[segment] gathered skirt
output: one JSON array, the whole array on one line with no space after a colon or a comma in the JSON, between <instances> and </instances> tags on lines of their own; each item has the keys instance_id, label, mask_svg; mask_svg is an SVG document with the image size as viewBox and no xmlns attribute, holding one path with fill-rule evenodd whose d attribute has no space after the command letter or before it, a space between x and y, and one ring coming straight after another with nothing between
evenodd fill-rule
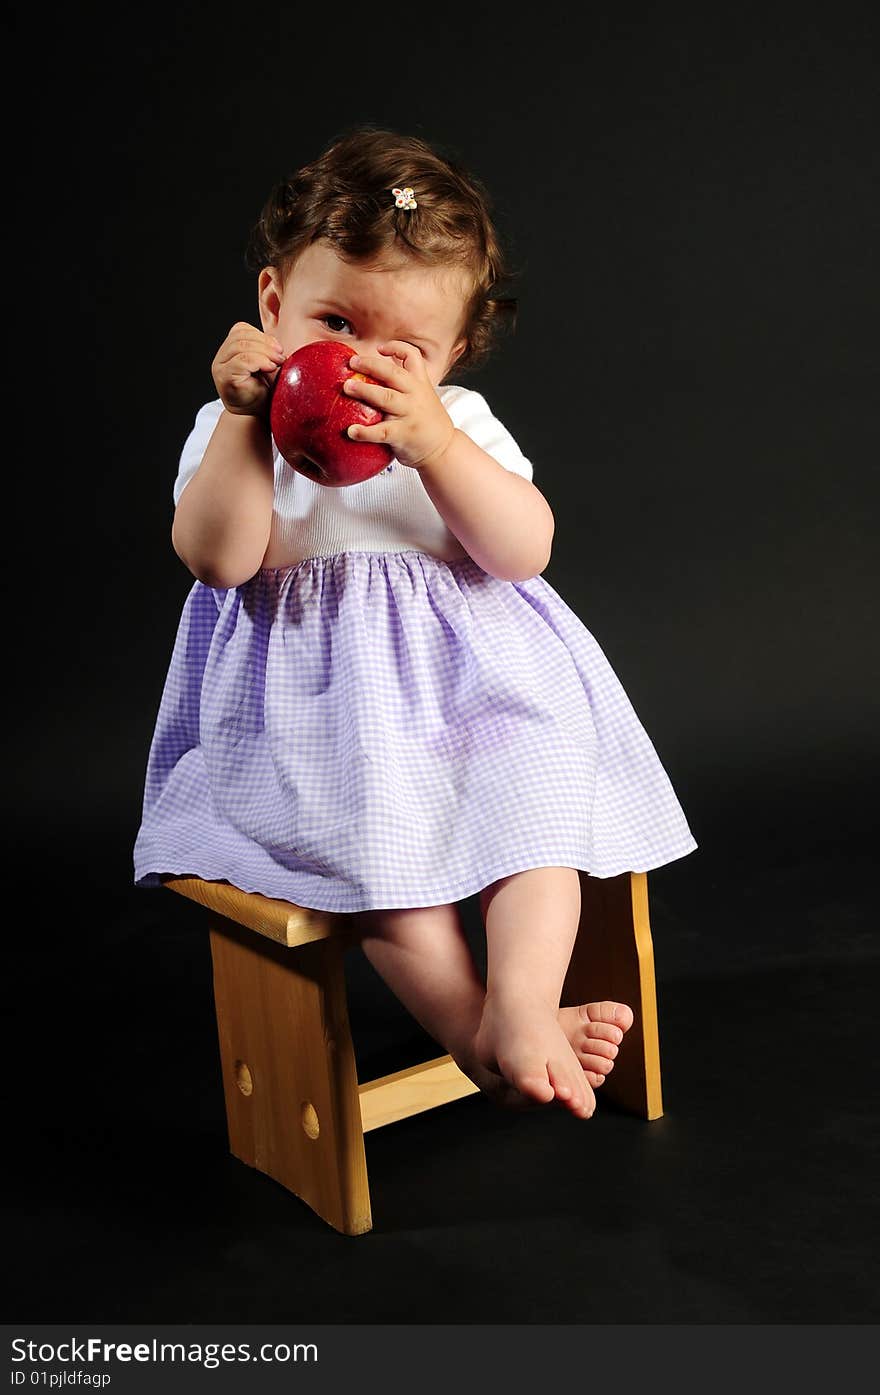
<instances>
[{"instance_id":1,"label":"gathered skirt","mask_svg":"<svg viewBox=\"0 0 880 1395\"><path fill-rule=\"evenodd\" d=\"M698 847L660 759L598 642L543 576L512 583L494 578L469 558L448 562L418 550L392 552L351 551L309 558L292 567L262 570L241 587L219 590L195 581L184 603L148 756L142 818L134 849L135 885L157 886L164 875L194 875L319 910L338 912L435 905L464 899L509 873L540 866L574 866L601 878L659 867Z\"/></svg>"}]
</instances>

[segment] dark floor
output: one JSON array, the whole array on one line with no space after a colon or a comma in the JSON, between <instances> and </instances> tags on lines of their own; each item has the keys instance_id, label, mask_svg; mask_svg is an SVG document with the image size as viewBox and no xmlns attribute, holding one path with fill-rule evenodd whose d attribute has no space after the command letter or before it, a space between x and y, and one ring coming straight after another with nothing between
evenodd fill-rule
<instances>
[{"instance_id":1,"label":"dark floor","mask_svg":"<svg viewBox=\"0 0 880 1395\"><path fill-rule=\"evenodd\" d=\"M507 1116L478 1095L374 1132L366 1140L374 1229L360 1238L339 1236L290 1193L229 1155L213 1012L210 955L201 909L166 891L130 887L130 837L102 835L100 869L84 848L53 853L68 871L52 888L29 875L46 861L46 845L26 848L20 870L41 909L7 941L8 981L15 985L6 1080L14 1146L7 1144L6 1269L15 1276L7 1322L624 1323L874 1323L878 1317L876 1020L880 989L872 893L873 856L833 848L795 856L777 849L762 867L726 845L726 861L709 848L648 875L657 969L665 1116L651 1124L619 1113L601 1099L593 1121L577 1121L558 1108ZM379 1074L436 1053L356 950L349 954L350 1010L362 1077ZM469 933L479 936L475 901L464 903Z\"/></svg>"}]
</instances>

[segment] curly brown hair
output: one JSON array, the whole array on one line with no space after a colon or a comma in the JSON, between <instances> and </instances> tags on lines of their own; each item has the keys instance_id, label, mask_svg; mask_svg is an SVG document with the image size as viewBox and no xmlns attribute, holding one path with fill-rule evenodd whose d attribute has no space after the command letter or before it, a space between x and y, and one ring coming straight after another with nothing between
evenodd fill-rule
<instances>
[{"instance_id":1,"label":"curly brown hair","mask_svg":"<svg viewBox=\"0 0 880 1395\"><path fill-rule=\"evenodd\" d=\"M394 246L430 266L460 266L471 275L463 333L468 345L455 364L455 372L476 368L488 356L502 327L515 325L517 301L503 290L512 277L490 213L491 200L484 186L445 153L418 138L362 124L336 137L317 159L276 182L248 238L245 254L246 267L257 274L268 264L277 267L282 287L297 257L311 243L323 238L348 261L370 260ZM415 189L416 209L397 208L391 189L402 185Z\"/></svg>"}]
</instances>

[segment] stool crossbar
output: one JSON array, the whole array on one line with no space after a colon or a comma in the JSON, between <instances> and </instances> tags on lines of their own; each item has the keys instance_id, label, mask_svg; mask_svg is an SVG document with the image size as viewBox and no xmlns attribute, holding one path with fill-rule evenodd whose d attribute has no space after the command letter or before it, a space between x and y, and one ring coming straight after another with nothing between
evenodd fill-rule
<instances>
[{"instance_id":1,"label":"stool crossbar","mask_svg":"<svg viewBox=\"0 0 880 1395\"><path fill-rule=\"evenodd\" d=\"M479 1091L448 1054L359 1084L345 992L344 952L357 942L347 915L318 911L193 876L163 877L163 886L206 907L212 956L214 996L230 1150L235 1157L280 1182L338 1231L354 1236L372 1229L364 1137L371 1130ZM635 1020L597 1097L650 1120L662 1114L655 976L648 910L647 874L630 872L602 880L581 871L581 921L561 996L561 1006L609 998L630 1004Z\"/></svg>"}]
</instances>

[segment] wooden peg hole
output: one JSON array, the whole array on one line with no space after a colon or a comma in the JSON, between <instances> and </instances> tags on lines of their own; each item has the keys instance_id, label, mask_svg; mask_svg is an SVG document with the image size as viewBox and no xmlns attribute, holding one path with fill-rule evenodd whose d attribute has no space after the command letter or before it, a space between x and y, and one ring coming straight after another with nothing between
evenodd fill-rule
<instances>
[{"instance_id":1,"label":"wooden peg hole","mask_svg":"<svg viewBox=\"0 0 880 1395\"><path fill-rule=\"evenodd\" d=\"M253 1093L253 1081L250 1070L246 1063L240 1060L236 1060L234 1067L235 1079L237 1086L243 1095L248 1096Z\"/></svg>"}]
</instances>

